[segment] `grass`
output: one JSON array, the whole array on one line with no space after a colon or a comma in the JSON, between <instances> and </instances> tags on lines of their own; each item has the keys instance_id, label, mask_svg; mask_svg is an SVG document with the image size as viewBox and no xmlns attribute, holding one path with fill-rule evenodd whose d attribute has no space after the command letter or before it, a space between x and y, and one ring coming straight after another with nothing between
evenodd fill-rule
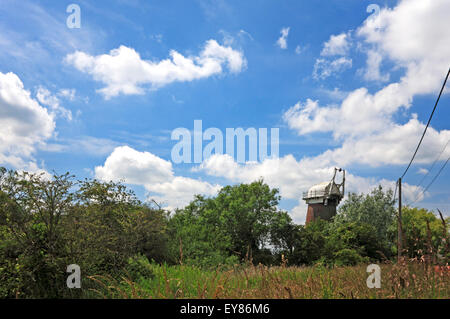
<instances>
[{"instance_id":1,"label":"grass","mask_svg":"<svg viewBox=\"0 0 450 319\"><path fill-rule=\"evenodd\" d=\"M89 297L112 298L236 298L242 299L265 298L349 299L356 298L425 298L430 299L441 298L450 299L450 271L438 271L434 268L423 263L405 261L397 264L381 264L381 288L369 289L366 284L368 274L366 270L367 265L327 268L322 266L306 267L268 267L261 265L237 266L231 269L204 270L196 267L184 265L171 266L150 264L154 278L141 278L134 282L125 278L118 280L110 277L94 276L89 278L96 283L96 288L90 290Z\"/></svg>"}]
</instances>

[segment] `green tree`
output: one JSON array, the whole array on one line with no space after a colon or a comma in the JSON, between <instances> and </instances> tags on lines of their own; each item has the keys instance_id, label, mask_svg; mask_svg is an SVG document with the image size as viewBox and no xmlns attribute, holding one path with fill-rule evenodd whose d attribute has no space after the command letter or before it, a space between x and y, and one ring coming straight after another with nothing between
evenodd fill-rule
<instances>
[{"instance_id":1,"label":"green tree","mask_svg":"<svg viewBox=\"0 0 450 319\"><path fill-rule=\"evenodd\" d=\"M233 251L237 252L241 258L247 256L248 258L252 257L261 249L270 244L270 238L271 226L281 213L277 208L280 198L278 189L272 189L261 180L248 184L241 184L222 188L214 201L217 210L223 217L228 234L230 234L233 247Z\"/></svg>"},{"instance_id":2,"label":"green tree","mask_svg":"<svg viewBox=\"0 0 450 319\"><path fill-rule=\"evenodd\" d=\"M439 252L442 256L442 258L448 258L443 250L445 243L443 240L444 228L443 224L441 221L434 213L423 208L402 207L402 219L405 249L408 256L412 258L417 257L419 258L424 255L431 253L436 256ZM431 247L428 247L428 241L430 238Z\"/></svg>"},{"instance_id":3,"label":"green tree","mask_svg":"<svg viewBox=\"0 0 450 319\"><path fill-rule=\"evenodd\" d=\"M392 254L396 235L396 212L394 207L394 203L392 190L384 191L380 185L369 194L360 194L350 193L349 196L340 207L337 214L334 218L332 225L336 227L353 222L366 224L373 226L376 236L376 241L379 243L381 252L388 257Z\"/></svg>"},{"instance_id":4,"label":"green tree","mask_svg":"<svg viewBox=\"0 0 450 319\"><path fill-rule=\"evenodd\" d=\"M272 189L261 180L248 184L241 184L222 188L216 197L210 198L198 196L185 208L177 211L170 220L171 248L172 256L176 256L174 260L179 260L182 251L185 262L189 260L201 265L208 264L215 264L229 262L229 257L234 256L231 261L247 259L252 259L255 263L262 262L270 264L274 261L274 256L269 246L281 247L287 245L282 229L286 230L291 220L287 213L278 210L277 206L280 198L277 189Z\"/></svg>"},{"instance_id":5,"label":"green tree","mask_svg":"<svg viewBox=\"0 0 450 319\"><path fill-rule=\"evenodd\" d=\"M0 224L3 230L1 246L3 255L8 257L3 263L0 272L2 278L5 273L14 274L15 278L13 285L7 288L8 294L47 297L58 297L64 286L65 267L69 264L65 261L66 254L64 240L63 217L70 209L74 194L70 191L74 184L72 177L67 173L63 175L54 175L51 179L41 174L20 173L2 169L0 179Z\"/></svg>"},{"instance_id":6,"label":"green tree","mask_svg":"<svg viewBox=\"0 0 450 319\"><path fill-rule=\"evenodd\" d=\"M136 270L143 269L144 259L162 260L166 258L166 231L167 219L164 211L151 208L137 200L135 194L119 183L105 183L94 180L86 180L78 183L68 174L48 176L41 174L21 173L0 168L0 297L56 298L65 296L78 297L84 293L78 289L72 290L66 288L66 267L71 264L78 264L82 269L82 279L89 275L107 274L121 276L127 274L127 267L136 275ZM90 282L82 280L84 285Z\"/></svg>"},{"instance_id":7,"label":"green tree","mask_svg":"<svg viewBox=\"0 0 450 319\"><path fill-rule=\"evenodd\" d=\"M206 198L198 194L189 205L182 209L177 210L170 220L169 225L170 249L170 254L172 258L172 262L191 264L206 267L235 262L237 259L230 259L232 252L232 244L230 235L226 233L225 221L223 217L216 209L214 199Z\"/></svg>"},{"instance_id":8,"label":"green tree","mask_svg":"<svg viewBox=\"0 0 450 319\"><path fill-rule=\"evenodd\" d=\"M292 246L287 257L290 265L310 265L315 263L325 255L325 249L328 233L328 222L320 219L310 223L306 226L300 225L295 226L291 235L292 237Z\"/></svg>"}]
</instances>

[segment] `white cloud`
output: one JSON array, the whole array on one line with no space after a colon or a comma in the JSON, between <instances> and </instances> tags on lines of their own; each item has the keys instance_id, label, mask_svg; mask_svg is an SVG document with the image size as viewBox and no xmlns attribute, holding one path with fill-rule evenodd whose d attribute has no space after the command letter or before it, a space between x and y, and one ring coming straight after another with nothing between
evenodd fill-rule
<instances>
[{"instance_id":1,"label":"white cloud","mask_svg":"<svg viewBox=\"0 0 450 319\"><path fill-rule=\"evenodd\" d=\"M331 132L336 140L342 143L340 147L325 152L319 157L321 161L326 161L341 166L345 166L357 163L373 166L408 163L422 133L425 127L414 114L406 124L396 124L392 119L395 108L383 108L386 99L385 92L380 91L375 95L368 94L366 88L353 91L339 106L320 107L317 101L308 100L304 103L298 103L284 113L283 118L291 129L295 129L300 136L316 132ZM450 138L450 130L444 130L438 131L430 126L423 144L415 159L415 163L429 163L435 159L435 154L439 153ZM443 157L450 156L450 150L446 150Z\"/></svg>"},{"instance_id":2,"label":"white cloud","mask_svg":"<svg viewBox=\"0 0 450 319\"><path fill-rule=\"evenodd\" d=\"M296 160L291 154L285 156L278 159L267 159L259 163L254 163L238 164L228 154L220 155L215 154L209 158L193 170L196 171L202 171L211 176L222 177L234 182L251 182L256 180L261 177L272 187L279 188L281 197L289 199L297 199L301 197L303 191L308 190L312 185L331 179L334 167L330 162L323 162L317 161L315 157L306 157L300 160ZM350 172L347 176L352 185L348 190L359 191L364 191L377 183L352 175Z\"/></svg>"},{"instance_id":3,"label":"white cloud","mask_svg":"<svg viewBox=\"0 0 450 319\"><path fill-rule=\"evenodd\" d=\"M121 146L115 148L113 152L107 158L103 166L96 166L95 171L96 177L102 180L111 180L116 181L122 179L127 183L141 185L165 182L173 178L173 172L171 162L162 159L148 152L139 152L127 146Z\"/></svg>"},{"instance_id":4,"label":"white cloud","mask_svg":"<svg viewBox=\"0 0 450 319\"><path fill-rule=\"evenodd\" d=\"M295 49L295 53L297 54L301 54L302 50L303 49L299 46L301 45L297 45Z\"/></svg>"},{"instance_id":5,"label":"white cloud","mask_svg":"<svg viewBox=\"0 0 450 319\"><path fill-rule=\"evenodd\" d=\"M363 38L365 44L372 46L385 58L389 59L407 71L401 80L407 95L433 93L442 83L444 74L450 63L450 27L447 13L450 9L450 2L443 0L429 1L409 0L402 1L393 9L386 8L381 10L379 14L372 19L368 19L357 31L357 35Z\"/></svg>"},{"instance_id":6,"label":"white cloud","mask_svg":"<svg viewBox=\"0 0 450 319\"><path fill-rule=\"evenodd\" d=\"M155 196L150 195L149 197L167 206L167 209L181 208L185 206L194 199L194 195L198 194L210 196L216 195L222 187L216 184L214 185L207 182L196 179L183 177L184 176L175 176L171 181L155 184L149 184L145 186L148 191L159 194Z\"/></svg>"},{"instance_id":7,"label":"white cloud","mask_svg":"<svg viewBox=\"0 0 450 319\"><path fill-rule=\"evenodd\" d=\"M371 165L392 164L405 164L409 159L425 126L413 115L405 124L399 124L394 121L394 115L400 110L409 108L416 94L436 93L441 86L445 69L450 63L450 46L442 44L450 42L450 28L441 28L448 24L446 16L438 12L444 11L447 6L450 10L450 4L445 1L427 2L413 0L401 2L395 9L383 9L376 18L367 20L357 31L358 35L364 39L362 45L376 46L369 54L374 55L370 77L380 79L379 66L382 57L391 59L405 68L405 74L400 80L389 84L373 94L369 93L366 88L360 88L349 93L340 105L319 106L318 102L307 99L305 103L297 103L284 114L284 121L301 135L317 132L332 132L335 139L342 142L342 147L325 152L323 157L331 158L340 165L355 163L362 163ZM430 127L427 133L427 139L415 160L420 163L427 163L433 160L433 155L439 152L450 137L450 131L446 130L437 131ZM428 55L426 47L431 45L434 40L437 48ZM415 36L404 37L404 29Z\"/></svg>"},{"instance_id":8,"label":"white cloud","mask_svg":"<svg viewBox=\"0 0 450 319\"><path fill-rule=\"evenodd\" d=\"M283 118L290 128L296 130L300 136L302 135L314 132L327 132L333 129L328 123L332 118L334 116L339 116L339 110L337 107L333 108L320 108L317 101L312 101L310 98L304 103L299 102L290 108L283 114Z\"/></svg>"},{"instance_id":9,"label":"white cloud","mask_svg":"<svg viewBox=\"0 0 450 319\"><path fill-rule=\"evenodd\" d=\"M348 52L350 47L349 36L347 33L342 33L338 35L331 35L329 40L328 41L324 43L321 53L322 57L323 56L346 55Z\"/></svg>"},{"instance_id":10,"label":"white cloud","mask_svg":"<svg viewBox=\"0 0 450 319\"><path fill-rule=\"evenodd\" d=\"M364 79L370 81L377 81L384 82L389 81L390 76L389 73L382 75L380 71L380 68L382 60L382 55L378 52L374 50L369 50L367 53L367 66L364 73Z\"/></svg>"},{"instance_id":11,"label":"white cloud","mask_svg":"<svg viewBox=\"0 0 450 319\"><path fill-rule=\"evenodd\" d=\"M287 49L287 39L290 29L290 27L285 27L287 28L282 28L280 32L281 34L280 38L276 42L278 46L282 49Z\"/></svg>"},{"instance_id":12,"label":"white cloud","mask_svg":"<svg viewBox=\"0 0 450 319\"><path fill-rule=\"evenodd\" d=\"M342 72L344 70L352 67L352 59L344 57L340 57L334 60L322 59L316 59L313 72L313 77L316 79L324 79L336 73Z\"/></svg>"},{"instance_id":13,"label":"white cloud","mask_svg":"<svg viewBox=\"0 0 450 319\"><path fill-rule=\"evenodd\" d=\"M319 166L307 160L298 161L290 154L278 159L267 159L259 163L253 163L239 164L232 159L228 154L222 155L213 155L197 167L194 171L202 171L211 176L223 177L233 182L242 182L249 183L263 177L265 181L272 187L276 187L280 189L280 193L283 198L297 199L301 196L301 192L306 190L314 183L330 179L330 167Z\"/></svg>"},{"instance_id":14,"label":"white cloud","mask_svg":"<svg viewBox=\"0 0 450 319\"><path fill-rule=\"evenodd\" d=\"M220 185L213 185L207 182L180 176L175 176L171 162L163 159L149 152L140 152L127 146L121 146L115 148L105 161L104 165L95 167L95 176L100 179L106 181L122 181L129 184L142 185L150 193L150 197L166 205L167 209L172 209L185 206L192 200L195 194L214 195L221 189Z\"/></svg>"},{"instance_id":15,"label":"white cloud","mask_svg":"<svg viewBox=\"0 0 450 319\"><path fill-rule=\"evenodd\" d=\"M352 67L352 59L345 56L349 53L348 52L350 47L349 33L342 33L338 35L331 35L329 40L323 44L323 48L320 55L324 57L328 57L339 56L334 58L317 58L315 64L314 63L313 76L314 79L325 79L330 76L341 72L347 69Z\"/></svg>"},{"instance_id":16,"label":"white cloud","mask_svg":"<svg viewBox=\"0 0 450 319\"><path fill-rule=\"evenodd\" d=\"M36 151L36 146L42 145L53 135L55 127L55 123L52 115L42 106L35 100L31 96L29 91L25 90L22 82L16 74L10 72L5 74L0 72L0 164L5 164L10 165L16 168L21 168L33 171L37 171L38 167L31 155Z\"/></svg>"},{"instance_id":17,"label":"white cloud","mask_svg":"<svg viewBox=\"0 0 450 319\"><path fill-rule=\"evenodd\" d=\"M50 107L51 110L55 115L60 116L70 121L72 120L72 112L69 110L60 105L60 101L58 97L57 96L52 94L49 90L41 86L37 89L36 97L40 103L46 106ZM70 99L70 92L63 91L66 92L61 94L69 94L68 96Z\"/></svg>"},{"instance_id":18,"label":"white cloud","mask_svg":"<svg viewBox=\"0 0 450 319\"><path fill-rule=\"evenodd\" d=\"M173 82L184 82L204 78L223 73L223 65L226 65L231 73L241 72L246 66L246 60L242 52L235 50L228 46L222 46L214 40L208 40L199 55L194 57L186 57L174 50L170 51L170 58L159 61L143 60L134 49L122 45L118 49L111 50L109 54L94 56L78 51L72 54L67 55L65 61L73 65L79 70L93 76L94 80L101 82L107 86L98 91L107 99L122 94L144 94L143 85L149 85L153 88L158 88Z\"/></svg>"},{"instance_id":19,"label":"white cloud","mask_svg":"<svg viewBox=\"0 0 450 319\"><path fill-rule=\"evenodd\" d=\"M345 166L357 163L371 166L390 165L403 165L408 164L413 152L424 129L426 126L415 118L413 118L403 125L399 124L393 124L384 131L370 135L352 138L346 138L341 147L325 152L322 158L329 158L340 165ZM439 152L444 144L450 139L450 130L443 130L439 132L430 127L427 132L427 136L426 143L424 142L415 159L414 162L424 164L432 162L435 158L435 154ZM450 156L450 150L446 152L446 156Z\"/></svg>"},{"instance_id":20,"label":"white cloud","mask_svg":"<svg viewBox=\"0 0 450 319\"><path fill-rule=\"evenodd\" d=\"M295 222L299 224L305 224L306 220L307 212L307 205L304 201L300 200L299 201L298 205L291 209L290 212L289 211L291 217L294 221Z\"/></svg>"}]
</instances>

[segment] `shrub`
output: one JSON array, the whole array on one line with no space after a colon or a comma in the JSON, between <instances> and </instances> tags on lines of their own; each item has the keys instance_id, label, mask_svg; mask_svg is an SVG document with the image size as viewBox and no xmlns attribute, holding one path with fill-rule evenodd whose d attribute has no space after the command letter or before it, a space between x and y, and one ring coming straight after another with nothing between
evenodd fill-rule
<instances>
[{"instance_id":1,"label":"shrub","mask_svg":"<svg viewBox=\"0 0 450 319\"><path fill-rule=\"evenodd\" d=\"M155 278L149 261L145 256L141 255L136 255L129 258L125 271L130 280L136 281L142 278L146 279L150 279Z\"/></svg>"},{"instance_id":2,"label":"shrub","mask_svg":"<svg viewBox=\"0 0 450 319\"><path fill-rule=\"evenodd\" d=\"M365 261L367 261L367 258L363 258L355 249L344 248L334 254L335 261L335 265L338 266L352 266L356 265Z\"/></svg>"}]
</instances>

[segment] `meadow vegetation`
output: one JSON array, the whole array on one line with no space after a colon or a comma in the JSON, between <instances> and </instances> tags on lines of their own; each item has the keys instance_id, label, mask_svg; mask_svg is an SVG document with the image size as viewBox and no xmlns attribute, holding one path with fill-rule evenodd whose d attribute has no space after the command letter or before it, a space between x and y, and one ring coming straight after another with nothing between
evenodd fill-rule
<instances>
[{"instance_id":1,"label":"meadow vegetation","mask_svg":"<svg viewBox=\"0 0 450 319\"><path fill-rule=\"evenodd\" d=\"M294 223L287 212L278 208L280 197L277 189L272 189L262 181L223 187L215 197L196 196L186 207L169 212L158 206L142 202L124 184L87 179L79 181L69 173L51 176L0 169L0 298L450 298L449 272L436 266L448 265L450 260L448 225L449 220L424 209L403 207L404 258L397 263L397 214L392 192L378 187L369 194L349 194L332 221L319 220L306 226ZM368 289L366 266L371 263L381 264L382 272L382 288ZM66 267L75 263L81 267L82 289L68 289Z\"/></svg>"}]
</instances>

